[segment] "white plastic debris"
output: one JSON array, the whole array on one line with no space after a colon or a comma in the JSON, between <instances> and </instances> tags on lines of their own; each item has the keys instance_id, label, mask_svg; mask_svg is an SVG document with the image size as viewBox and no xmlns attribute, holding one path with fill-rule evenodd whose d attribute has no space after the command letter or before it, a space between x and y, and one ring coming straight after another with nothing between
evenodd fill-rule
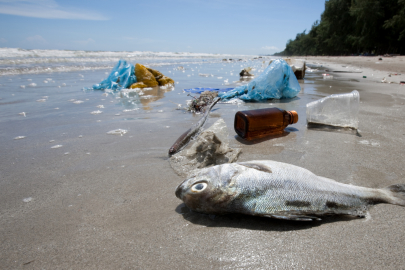
<instances>
[{"instance_id":1,"label":"white plastic debris","mask_svg":"<svg viewBox=\"0 0 405 270\"><path fill-rule=\"evenodd\" d=\"M13 139L16 140L27 138L26 137L26 136L18 136Z\"/></svg>"},{"instance_id":2,"label":"white plastic debris","mask_svg":"<svg viewBox=\"0 0 405 270\"><path fill-rule=\"evenodd\" d=\"M306 104L306 114L308 123L312 123L328 125L335 126L348 127L356 129L358 128L359 97L359 93L356 89L350 93L340 94L334 94L310 103Z\"/></svg>"},{"instance_id":3,"label":"white plastic debris","mask_svg":"<svg viewBox=\"0 0 405 270\"><path fill-rule=\"evenodd\" d=\"M323 79L325 80L329 80L333 79L333 75L325 74L321 74L323 75Z\"/></svg>"},{"instance_id":4,"label":"white plastic debris","mask_svg":"<svg viewBox=\"0 0 405 270\"><path fill-rule=\"evenodd\" d=\"M55 145L50 148L54 149L61 148L63 145Z\"/></svg>"},{"instance_id":5,"label":"white plastic debris","mask_svg":"<svg viewBox=\"0 0 405 270\"><path fill-rule=\"evenodd\" d=\"M25 198L24 197L23 202L27 203L32 201L32 197L27 197L29 198Z\"/></svg>"},{"instance_id":6,"label":"white plastic debris","mask_svg":"<svg viewBox=\"0 0 405 270\"><path fill-rule=\"evenodd\" d=\"M234 162L237 160L241 150L240 148L233 148L229 147L229 136L227 127L223 119L219 119L210 127L201 133L197 138L193 139L187 147L174 155L169 159L172 167L178 175L185 176L191 171L195 169L200 169L205 167Z\"/></svg>"},{"instance_id":7,"label":"white plastic debris","mask_svg":"<svg viewBox=\"0 0 405 270\"><path fill-rule=\"evenodd\" d=\"M116 130L112 130L108 132L107 133L107 134L112 135L118 135L122 136L128 132L127 130L123 129L114 129Z\"/></svg>"}]
</instances>

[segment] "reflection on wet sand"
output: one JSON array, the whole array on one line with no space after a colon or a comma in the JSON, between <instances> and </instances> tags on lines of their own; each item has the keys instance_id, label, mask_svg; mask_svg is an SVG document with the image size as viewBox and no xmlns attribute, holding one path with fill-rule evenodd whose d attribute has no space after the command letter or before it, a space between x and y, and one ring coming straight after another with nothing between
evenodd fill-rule
<instances>
[{"instance_id":1,"label":"reflection on wet sand","mask_svg":"<svg viewBox=\"0 0 405 270\"><path fill-rule=\"evenodd\" d=\"M120 99L120 103L126 108L124 109L131 110L138 109L142 106L143 110L153 110L149 103L156 101L164 97L164 93L174 90L174 87L156 87L147 88L141 89L125 89L120 91L117 95Z\"/></svg>"}]
</instances>

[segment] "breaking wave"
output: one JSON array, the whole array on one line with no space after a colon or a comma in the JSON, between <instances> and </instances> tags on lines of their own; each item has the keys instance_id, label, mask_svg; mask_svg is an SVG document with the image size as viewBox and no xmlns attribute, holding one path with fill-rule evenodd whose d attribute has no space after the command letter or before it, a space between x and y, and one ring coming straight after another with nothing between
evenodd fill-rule
<instances>
[{"instance_id":1,"label":"breaking wave","mask_svg":"<svg viewBox=\"0 0 405 270\"><path fill-rule=\"evenodd\" d=\"M246 55L216 54L204 53L174 52L129 51L84 51L62 50L30 50L14 48L0 48L0 75L30 74L60 72L66 72L84 70L111 69L121 58L133 63L140 62L145 65L152 66L157 66L177 64L177 65L188 64L196 64L204 62L220 62L223 58L246 59L253 57Z\"/></svg>"}]
</instances>

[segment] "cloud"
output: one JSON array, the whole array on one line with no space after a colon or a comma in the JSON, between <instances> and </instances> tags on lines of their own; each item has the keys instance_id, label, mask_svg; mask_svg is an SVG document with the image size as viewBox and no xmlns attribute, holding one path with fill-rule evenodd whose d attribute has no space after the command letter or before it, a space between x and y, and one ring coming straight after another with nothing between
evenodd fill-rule
<instances>
[{"instance_id":1,"label":"cloud","mask_svg":"<svg viewBox=\"0 0 405 270\"><path fill-rule=\"evenodd\" d=\"M280 49L274 46L265 46L260 49L270 50L274 50L275 51L280 50Z\"/></svg>"},{"instance_id":2,"label":"cloud","mask_svg":"<svg viewBox=\"0 0 405 270\"><path fill-rule=\"evenodd\" d=\"M31 37L27 37L26 40L27 41L32 44L38 45L38 44L42 45L47 44L49 43L41 36L39 35L35 35Z\"/></svg>"},{"instance_id":3,"label":"cloud","mask_svg":"<svg viewBox=\"0 0 405 270\"><path fill-rule=\"evenodd\" d=\"M0 0L0 13L4 14L21 16L38 18L53 19L60 19L83 20L106 20L109 19L102 15L90 10L86 10L74 8L68 8L62 7L57 4L55 0Z\"/></svg>"},{"instance_id":4,"label":"cloud","mask_svg":"<svg viewBox=\"0 0 405 270\"><path fill-rule=\"evenodd\" d=\"M4 38L0 38L0 43L7 43L8 41Z\"/></svg>"}]
</instances>

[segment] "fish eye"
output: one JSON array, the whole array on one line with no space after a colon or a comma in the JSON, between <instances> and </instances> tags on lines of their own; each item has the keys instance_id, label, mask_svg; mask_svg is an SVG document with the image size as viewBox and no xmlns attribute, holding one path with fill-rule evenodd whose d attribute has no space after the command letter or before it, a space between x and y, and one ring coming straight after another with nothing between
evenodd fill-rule
<instances>
[{"instance_id":1,"label":"fish eye","mask_svg":"<svg viewBox=\"0 0 405 270\"><path fill-rule=\"evenodd\" d=\"M200 192L204 190L206 190L204 189L208 186L207 185L206 183L198 183L194 185L191 188L192 191L195 192Z\"/></svg>"}]
</instances>

